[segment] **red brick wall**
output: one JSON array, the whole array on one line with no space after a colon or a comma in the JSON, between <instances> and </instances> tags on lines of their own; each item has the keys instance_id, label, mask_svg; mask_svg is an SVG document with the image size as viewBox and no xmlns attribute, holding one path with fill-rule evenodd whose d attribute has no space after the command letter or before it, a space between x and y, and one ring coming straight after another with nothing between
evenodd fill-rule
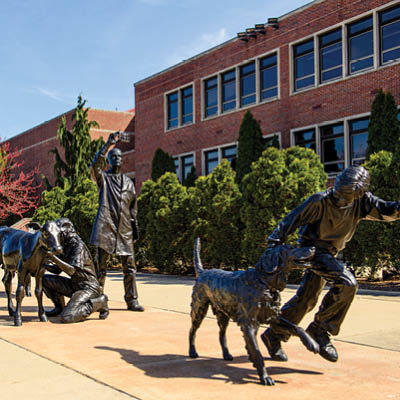
<instances>
[{"instance_id":1,"label":"red brick wall","mask_svg":"<svg viewBox=\"0 0 400 400\"><path fill-rule=\"evenodd\" d=\"M240 40L232 40L214 49L166 71L137 83L135 87L136 119L136 147L141 150L135 155L137 185L139 189L143 181L150 177L151 163L155 149L159 147L173 155L195 151L197 174L201 169L201 149L212 147L236 141L242 117L245 111L241 110L201 122L201 79L247 60L279 48L280 54L280 99L267 103L257 105L251 108L253 115L260 121L263 134L281 132L282 144L285 147L290 145L290 129L305 126L358 114L369 112L376 88L382 88L391 91L400 104L400 93L399 82L400 68L399 64L355 76L290 96L289 53L289 44L392 1L388 0L324 0L280 19L279 30L268 27L266 35L260 35L246 43ZM190 126L164 132L164 93L178 88L194 81L194 99L195 123Z\"/></svg>"},{"instance_id":2,"label":"red brick wall","mask_svg":"<svg viewBox=\"0 0 400 400\"><path fill-rule=\"evenodd\" d=\"M55 157L48 152L56 146L63 157L63 150L59 144L59 140L56 138L57 130L61 123L62 116L58 116L53 119L45 122L10 139L9 140L11 149L17 148L22 151L21 157L24 161L23 170L27 172L39 164L40 174L48 177L51 183L55 182L53 173ZM106 141L109 134L115 131L134 132L134 113L130 112L123 112L89 109L88 118L91 121L98 121L99 128L93 128L91 132L92 139L97 139L102 136ZM135 162L134 153L131 148L132 144L121 144L122 151L127 153L123 158L123 167L125 172L131 172L135 170ZM68 129L72 129L73 123L72 119L73 109L65 113ZM40 175L36 181L42 182Z\"/></svg>"}]
</instances>

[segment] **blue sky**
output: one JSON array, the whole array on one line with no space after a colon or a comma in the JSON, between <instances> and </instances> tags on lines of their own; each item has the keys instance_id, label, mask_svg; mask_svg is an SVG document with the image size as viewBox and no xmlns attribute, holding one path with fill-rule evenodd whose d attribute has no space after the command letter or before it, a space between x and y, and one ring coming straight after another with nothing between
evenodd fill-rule
<instances>
[{"instance_id":1,"label":"blue sky","mask_svg":"<svg viewBox=\"0 0 400 400\"><path fill-rule=\"evenodd\" d=\"M87 100L87 105L92 108L125 111L134 107L134 83L234 37L240 31L257 23L265 23L268 17L279 17L311 1L308 0L94 0L0 0L0 139L7 139L76 107L78 94Z\"/></svg>"}]
</instances>

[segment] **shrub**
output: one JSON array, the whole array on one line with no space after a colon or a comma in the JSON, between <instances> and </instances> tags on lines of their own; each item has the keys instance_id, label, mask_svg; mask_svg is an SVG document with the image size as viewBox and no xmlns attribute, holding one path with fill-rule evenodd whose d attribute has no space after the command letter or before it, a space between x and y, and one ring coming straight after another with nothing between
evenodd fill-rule
<instances>
[{"instance_id":1,"label":"shrub","mask_svg":"<svg viewBox=\"0 0 400 400\"><path fill-rule=\"evenodd\" d=\"M241 264L241 254L240 243L241 239L240 228L240 216L241 194L238 186L235 182L235 174L230 165L229 161L224 160L207 176L198 178L194 188L189 189L190 207L192 217L191 228L187 238L187 257L191 256L195 236L200 236L202 245L202 257L204 262L209 265L215 267L222 267L226 266L236 268Z\"/></svg>"},{"instance_id":2,"label":"shrub","mask_svg":"<svg viewBox=\"0 0 400 400\"><path fill-rule=\"evenodd\" d=\"M259 160L252 164L252 170L243 180L243 205L241 213L241 220L245 226L243 236L242 251L250 264L254 264L259 258L266 243L266 239L272 232L284 216L313 193L325 190L327 176L318 157L312 150L299 147L292 147L288 149L281 150L271 147L264 151Z\"/></svg>"}]
</instances>

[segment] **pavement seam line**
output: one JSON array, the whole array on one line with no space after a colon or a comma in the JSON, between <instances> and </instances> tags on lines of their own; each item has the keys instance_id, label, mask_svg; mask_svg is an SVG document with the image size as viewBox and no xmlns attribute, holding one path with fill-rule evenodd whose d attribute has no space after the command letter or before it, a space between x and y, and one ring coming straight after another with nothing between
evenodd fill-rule
<instances>
[{"instance_id":1,"label":"pavement seam line","mask_svg":"<svg viewBox=\"0 0 400 400\"><path fill-rule=\"evenodd\" d=\"M135 400L144 400L130 394L130 393L126 392L111 385L101 381L89 375L69 366L57 361L51 359L36 352L1 337L0 336L0 340L8 344L12 345L21 349L37 356L45 360L58 365L62 367L72 371L99 384L107 387L128 396Z\"/></svg>"}]
</instances>

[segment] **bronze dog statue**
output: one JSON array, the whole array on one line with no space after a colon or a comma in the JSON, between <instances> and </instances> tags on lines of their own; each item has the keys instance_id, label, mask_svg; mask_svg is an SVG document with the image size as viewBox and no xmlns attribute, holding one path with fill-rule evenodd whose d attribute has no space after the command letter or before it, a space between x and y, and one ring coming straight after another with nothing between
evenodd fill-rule
<instances>
[{"instance_id":1,"label":"bronze dog statue","mask_svg":"<svg viewBox=\"0 0 400 400\"><path fill-rule=\"evenodd\" d=\"M210 305L216 317L220 329L219 336L224 360L230 360L234 359L227 348L226 337L226 330L230 319L237 323L242 330L249 358L257 370L260 378L260 383L264 385L274 385L274 381L268 374L264 365L263 357L257 344L256 335L260 324L268 324L274 319L280 319L285 325L290 333L299 337L308 350L318 354L319 346L303 329L280 317L280 291L285 288L290 268L302 266L307 267L306 262L312 259L315 251L313 247L296 248L289 245L282 245L267 249L255 267L242 271L229 272L217 269L204 270L200 258L200 239L196 238L194 249L194 263L197 277L192 293L191 314L192 324L189 335L189 355L192 359L198 357L195 347L195 334L205 316Z\"/></svg>"}]
</instances>

